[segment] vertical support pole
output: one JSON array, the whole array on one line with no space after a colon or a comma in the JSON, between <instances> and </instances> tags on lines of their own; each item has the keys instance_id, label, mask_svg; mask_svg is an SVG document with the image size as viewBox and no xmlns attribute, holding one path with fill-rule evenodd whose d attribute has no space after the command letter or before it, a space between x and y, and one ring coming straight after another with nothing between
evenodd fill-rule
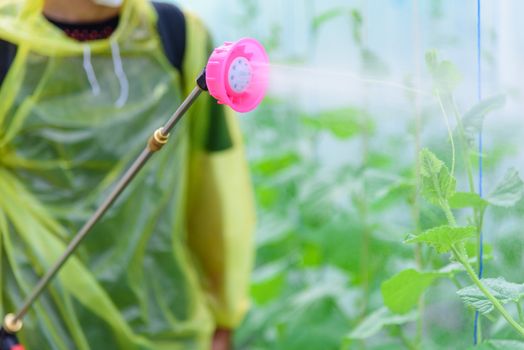
<instances>
[{"instance_id":1,"label":"vertical support pole","mask_svg":"<svg viewBox=\"0 0 524 350\"><path fill-rule=\"evenodd\" d=\"M481 48L482 50L481 41L482 37L481 32L482 29L481 24L481 0L477 0L477 25L476 29L477 33L477 53L476 58L477 62L477 100L480 102L482 98L482 77L481 54ZM480 197L483 197L483 138L482 129L481 127L478 137L478 192ZM479 244L478 249L478 276L481 280L483 276L483 232L480 231L478 240ZM474 320L474 333L473 335L474 339L473 341L475 346L481 341L480 322L480 316L479 311L475 311Z\"/></svg>"}]
</instances>

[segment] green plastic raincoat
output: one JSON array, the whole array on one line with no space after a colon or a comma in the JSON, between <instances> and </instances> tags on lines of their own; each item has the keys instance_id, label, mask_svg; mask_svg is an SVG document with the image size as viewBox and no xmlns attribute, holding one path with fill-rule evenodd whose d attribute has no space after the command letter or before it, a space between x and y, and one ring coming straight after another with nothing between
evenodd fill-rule
<instances>
[{"instance_id":1,"label":"green plastic raincoat","mask_svg":"<svg viewBox=\"0 0 524 350\"><path fill-rule=\"evenodd\" d=\"M251 236L255 224L251 188L237 124L232 114L203 94L173 133L167 146L155 155L93 231L25 319L25 326L20 336L28 349L207 349L215 326L236 327L247 309L247 289L252 260ZM72 235L92 213L124 170L143 148L150 134L164 123L195 84L194 79L205 65L209 51L209 40L201 23L186 12L187 41L182 77L169 63L163 53L156 29L156 12L145 0L125 0L118 29L109 39L83 43L70 39L41 16L43 0L0 0L0 38L18 45L17 55L0 90L0 281L1 287L0 314L15 311L40 277L64 250Z\"/></svg>"}]
</instances>

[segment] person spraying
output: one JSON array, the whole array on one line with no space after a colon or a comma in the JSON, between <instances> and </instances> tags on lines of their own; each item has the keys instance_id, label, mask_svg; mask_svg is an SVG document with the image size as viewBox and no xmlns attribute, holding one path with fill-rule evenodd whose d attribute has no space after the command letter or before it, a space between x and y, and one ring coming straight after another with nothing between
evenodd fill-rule
<instances>
[{"instance_id":1,"label":"person spraying","mask_svg":"<svg viewBox=\"0 0 524 350\"><path fill-rule=\"evenodd\" d=\"M72 233L79 228L99 205L104 191L116 180L143 145L141 141L179 107L182 97L194 91L194 79L205 64L210 50L209 38L198 19L169 5L141 0L111 1L69 0L12 0L0 5L0 80L0 252L2 296L0 300L0 312L14 308L63 251ZM247 290L253 252L251 244L254 221L252 194L238 127L231 112L208 97L201 97L172 132L171 140L127 186L126 190L98 222L77 253L69 259L55 281L44 291L27 316L22 337L27 349L190 349L228 349L231 332L240 322L247 309ZM241 58L235 61L242 73L231 77L228 87L239 89L250 82L250 72ZM234 97L231 106L239 111L245 101Z\"/></svg>"}]
</instances>

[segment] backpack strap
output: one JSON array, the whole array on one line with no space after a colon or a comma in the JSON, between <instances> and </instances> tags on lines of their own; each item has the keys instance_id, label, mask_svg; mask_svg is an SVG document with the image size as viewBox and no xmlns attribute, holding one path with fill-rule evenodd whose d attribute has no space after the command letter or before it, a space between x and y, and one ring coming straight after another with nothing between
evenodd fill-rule
<instances>
[{"instance_id":1,"label":"backpack strap","mask_svg":"<svg viewBox=\"0 0 524 350\"><path fill-rule=\"evenodd\" d=\"M172 66L182 72L182 64L186 47L186 27L185 18L183 13L175 4L153 1L151 1L158 15L157 29L164 49L164 52Z\"/></svg>"},{"instance_id":2,"label":"backpack strap","mask_svg":"<svg viewBox=\"0 0 524 350\"><path fill-rule=\"evenodd\" d=\"M13 61L16 54L16 45L13 44L6 41L0 40L0 87Z\"/></svg>"}]
</instances>

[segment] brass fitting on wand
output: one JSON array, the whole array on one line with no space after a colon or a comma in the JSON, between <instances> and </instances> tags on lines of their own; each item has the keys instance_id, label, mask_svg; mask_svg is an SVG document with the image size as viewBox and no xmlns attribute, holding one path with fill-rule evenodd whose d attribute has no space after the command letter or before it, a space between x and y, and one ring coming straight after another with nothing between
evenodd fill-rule
<instances>
[{"instance_id":1,"label":"brass fitting on wand","mask_svg":"<svg viewBox=\"0 0 524 350\"><path fill-rule=\"evenodd\" d=\"M164 136L163 129L164 128L158 128L150 138L148 142L148 147L151 152L155 152L159 150L168 142L169 134L165 135Z\"/></svg>"},{"instance_id":2,"label":"brass fitting on wand","mask_svg":"<svg viewBox=\"0 0 524 350\"><path fill-rule=\"evenodd\" d=\"M10 313L5 316L5 317L3 321L3 325L2 325L5 331L11 334L14 334L18 332L22 329L23 325L23 324L22 320L16 318L15 314L11 313Z\"/></svg>"}]
</instances>

